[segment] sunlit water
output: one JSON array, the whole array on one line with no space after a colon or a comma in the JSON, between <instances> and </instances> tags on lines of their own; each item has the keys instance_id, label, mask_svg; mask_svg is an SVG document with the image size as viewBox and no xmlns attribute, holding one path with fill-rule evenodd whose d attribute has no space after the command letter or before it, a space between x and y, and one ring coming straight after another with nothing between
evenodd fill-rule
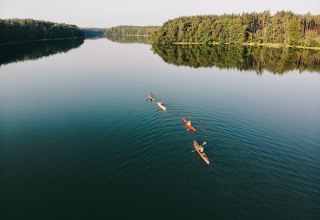
<instances>
[{"instance_id":1,"label":"sunlit water","mask_svg":"<svg viewBox=\"0 0 320 220\"><path fill-rule=\"evenodd\" d=\"M320 75L316 70L312 72L295 70L280 74L273 74L265 70L258 74L254 71L218 68L193 68L165 63L147 44L122 44L102 39L98 40L87 40L79 48L37 59L0 66L0 185L1 219L222 219L318 219L320 199ZM194 138L200 143L207 142L205 150L211 163L208 167L193 150ZM155 102L146 102L146 94L149 90L167 104L167 112L160 111ZM198 131L195 135L187 131L181 121L181 116L191 120Z\"/></svg>"}]
</instances>

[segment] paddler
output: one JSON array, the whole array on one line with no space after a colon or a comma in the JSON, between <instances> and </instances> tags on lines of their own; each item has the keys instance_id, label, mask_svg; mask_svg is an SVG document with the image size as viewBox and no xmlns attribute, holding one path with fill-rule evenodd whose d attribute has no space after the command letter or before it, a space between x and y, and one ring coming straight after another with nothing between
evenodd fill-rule
<instances>
[{"instance_id":1,"label":"paddler","mask_svg":"<svg viewBox=\"0 0 320 220\"><path fill-rule=\"evenodd\" d=\"M147 100L150 101L148 100L152 101L154 98L152 93L150 91L147 95Z\"/></svg>"},{"instance_id":2,"label":"paddler","mask_svg":"<svg viewBox=\"0 0 320 220\"><path fill-rule=\"evenodd\" d=\"M191 126L191 121L189 121L191 120L187 121L187 125L190 126Z\"/></svg>"},{"instance_id":3,"label":"paddler","mask_svg":"<svg viewBox=\"0 0 320 220\"><path fill-rule=\"evenodd\" d=\"M204 150L204 147L203 146L199 146L199 150L202 154Z\"/></svg>"}]
</instances>

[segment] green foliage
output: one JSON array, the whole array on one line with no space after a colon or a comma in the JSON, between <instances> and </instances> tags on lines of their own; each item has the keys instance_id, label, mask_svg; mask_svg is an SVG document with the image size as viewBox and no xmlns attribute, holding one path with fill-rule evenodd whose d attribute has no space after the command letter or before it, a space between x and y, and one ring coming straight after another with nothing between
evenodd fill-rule
<instances>
[{"instance_id":1,"label":"green foliage","mask_svg":"<svg viewBox=\"0 0 320 220\"><path fill-rule=\"evenodd\" d=\"M157 26L118 26L114 27L106 29L105 34L107 36L109 36L114 35L112 36L118 35L116 36L123 35L136 35L145 36L150 35L160 27Z\"/></svg>"},{"instance_id":2,"label":"green foliage","mask_svg":"<svg viewBox=\"0 0 320 220\"><path fill-rule=\"evenodd\" d=\"M298 19L296 18L294 18L290 20L288 29L289 33L289 44L292 45L301 45L301 40L302 42L300 28L300 23Z\"/></svg>"},{"instance_id":3,"label":"green foliage","mask_svg":"<svg viewBox=\"0 0 320 220\"><path fill-rule=\"evenodd\" d=\"M31 41L43 39L71 38L84 38L84 34L77 26L73 25L56 23L44 21L40 21L31 19L0 19L0 44L5 43L23 41Z\"/></svg>"},{"instance_id":4,"label":"green foliage","mask_svg":"<svg viewBox=\"0 0 320 220\"><path fill-rule=\"evenodd\" d=\"M319 46L320 38L319 34L315 31L310 31L306 33L304 43L305 46L316 47L318 47Z\"/></svg>"},{"instance_id":5,"label":"green foliage","mask_svg":"<svg viewBox=\"0 0 320 220\"><path fill-rule=\"evenodd\" d=\"M105 37L113 42L122 43L137 43L148 44L152 44L152 42L149 36L141 35L109 35Z\"/></svg>"},{"instance_id":6,"label":"green foliage","mask_svg":"<svg viewBox=\"0 0 320 220\"><path fill-rule=\"evenodd\" d=\"M161 57L165 62L180 66L187 66L196 68L203 67L235 68L239 70L252 70L259 74L262 74L263 70L267 70L273 73L281 74L285 72L297 69L300 71L306 70L311 71L320 72L320 53L315 50L308 50L289 48L272 48L252 46L230 45L173 45L166 45L154 44L152 50Z\"/></svg>"},{"instance_id":7,"label":"green foliage","mask_svg":"<svg viewBox=\"0 0 320 220\"><path fill-rule=\"evenodd\" d=\"M210 44L215 42L226 43L269 43L294 46L299 45L320 47L320 16L314 16L309 14L305 15L298 15L291 12L280 11L272 16L269 11L260 13L226 14L219 16L215 15L207 16L202 16L180 17L166 22L152 34L153 42L157 44L170 44L180 42L191 43Z\"/></svg>"},{"instance_id":8,"label":"green foliage","mask_svg":"<svg viewBox=\"0 0 320 220\"><path fill-rule=\"evenodd\" d=\"M83 31L85 38L93 38L104 37L106 29L104 28L81 28L81 31Z\"/></svg>"}]
</instances>

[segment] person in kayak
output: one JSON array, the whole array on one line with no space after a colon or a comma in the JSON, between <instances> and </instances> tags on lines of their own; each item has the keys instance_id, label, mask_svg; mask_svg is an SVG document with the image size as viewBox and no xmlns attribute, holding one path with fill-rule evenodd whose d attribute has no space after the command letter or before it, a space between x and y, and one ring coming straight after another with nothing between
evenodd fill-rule
<instances>
[{"instance_id":1,"label":"person in kayak","mask_svg":"<svg viewBox=\"0 0 320 220\"><path fill-rule=\"evenodd\" d=\"M191 121L189 121L191 120L187 121L188 126L191 126Z\"/></svg>"},{"instance_id":2,"label":"person in kayak","mask_svg":"<svg viewBox=\"0 0 320 220\"><path fill-rule=\"evenodd\" d=\"M199 150L202 154L204 150L204 147L203 146L199 146Z\"/></svg>"},{"instance_id":3,"label":"person in kayak","mask_svg":"<svg viewBox=\"0 0 320 220\"><path fill-rule=\"evenodd\" d=\"M155 98L154 97L153 93L148 93L147 95L147 99L151 101Z\"/></svg>"}]
</instances>

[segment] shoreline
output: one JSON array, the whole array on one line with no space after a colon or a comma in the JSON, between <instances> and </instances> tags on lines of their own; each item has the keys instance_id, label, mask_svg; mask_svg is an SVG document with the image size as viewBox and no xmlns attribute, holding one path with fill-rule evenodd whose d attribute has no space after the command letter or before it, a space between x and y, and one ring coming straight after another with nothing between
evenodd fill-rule
<instances>
[{"instance_id":1,"label":"shoreline","mask_svg":"<svg viewBox=\"0 0 320 220\"><path fill-rule=\"evenodd\" d=\"M171 44L178 45L233 45L252 46L259 46L271 48L290 48L301 49L320 50L320 47L311 47L300 45L295 46L289 45L284 45L277 43L238 43L227 43L217 42L209 43L191 42L175 42Z\"/></svg>"}]
</instances>

